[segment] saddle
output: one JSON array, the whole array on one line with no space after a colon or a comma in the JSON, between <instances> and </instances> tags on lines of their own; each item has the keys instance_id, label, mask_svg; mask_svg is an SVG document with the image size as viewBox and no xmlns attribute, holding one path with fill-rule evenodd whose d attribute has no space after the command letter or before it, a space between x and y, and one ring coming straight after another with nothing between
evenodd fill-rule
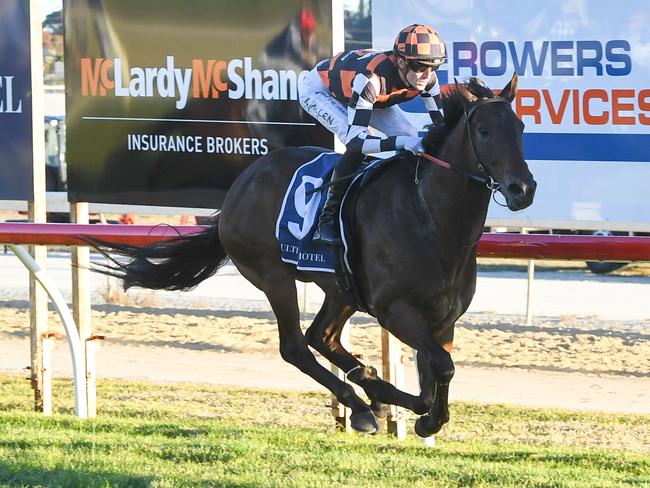
<instances>
[{"instance_id":1,"label":"saddle","mask_svg":"<svg viewBox=\"0 0 650 488\"><path fill-rule=\"evenodd\" d=\"M317 228L318 218L326 200L326 192L330 182L333 170L341 156L339 153L327 152L300 166L295 172L285 194L282 207L276 223L276 237L280 243L281 257L284 262L294 265L297 270L334 273L341 291L352 298L359 310L370 313L359 292L354 273L354 246L355 238L352 224L356 217L356 204L359 196L363 190L390 162L395 161L397 157L385 159L367 159L354 176L342 201L339 217L340 233L343 246L331 246L314 242L313 235Z\"/></svg>"}]
</instances>

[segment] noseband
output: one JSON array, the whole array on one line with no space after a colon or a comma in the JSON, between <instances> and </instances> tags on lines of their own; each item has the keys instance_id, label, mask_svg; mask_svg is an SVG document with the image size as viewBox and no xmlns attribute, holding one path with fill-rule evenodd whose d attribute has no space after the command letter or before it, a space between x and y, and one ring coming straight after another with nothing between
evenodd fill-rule
<instances>
[{"instance_id":1,"label":"noseband","mask_svg":"<svg viewBox=\"0 0 650 488\"><path fill-rule=\"evenodd\" d=\"M495 192L500 188L500 184L488 173L476 149L472 136L470 128L470 122L473 115L479 108L491 103L506 103L510 108L510 103L501 97L495 97L491 98L482 98L477 100L471 107L469 111L464 106L464 123L472 152L476 160L474 163L479 171L482 175L478 175L460 168L426 153L420 153L420 156L444 168L453 170L458 172L473 180L485 185L490 191ZM416 170L416 184L419 183Z\"/></svg>"}]
</instances>

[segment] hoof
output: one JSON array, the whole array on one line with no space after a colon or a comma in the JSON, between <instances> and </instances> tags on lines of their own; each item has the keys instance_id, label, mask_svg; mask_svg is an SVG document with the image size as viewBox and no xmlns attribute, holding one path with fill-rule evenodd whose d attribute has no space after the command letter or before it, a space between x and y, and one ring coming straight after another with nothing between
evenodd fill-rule
<instances>
[{"instance_id":1,"label":"hoof","mask_svg":"<svg viewBox=\"0 0 650 488\"><path fill-rule=\"evenodd\" d=\"M371 411L368 411L350 415L351 427L355 430L359 432L367 433L371 434L375 433L379 430L379 426L374 416Z\"/></svg>"},{"instance_id":2,"label":"hoof","mask_svg":"<svg viewBox=\"0 0 650 488\"><path fill-rule=\"evenodd\" d=\"M435 421L428 415L423 415L416 420L414 428L416 434L420 437L424 438L432 436L440 431L445 422L441 420Z\"/></svg>"},{"instance_id":3,"label":"hoof","mask_svg":"<svg viewBox=\"0 0 650 488\"><path fill-rule=\"evenodd\" d=\"M371 408L372 412L376 418L381 419L386 419L390 411L390 406L384 403L378 401L372 400L371 403Z\"/></svg>"}]
</instances>

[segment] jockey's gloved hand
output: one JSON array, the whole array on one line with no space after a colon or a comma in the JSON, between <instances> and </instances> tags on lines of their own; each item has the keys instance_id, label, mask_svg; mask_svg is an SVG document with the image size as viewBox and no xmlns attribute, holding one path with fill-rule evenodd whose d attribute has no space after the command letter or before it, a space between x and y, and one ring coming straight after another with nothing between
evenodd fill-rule
<instances>
[{"instance_id":1,"label":"jockey's gloved hand","mask_svg":"<svg viewBox=\"0 0 650 488\"><path fill-rule=\"evenodd\" d=\"M425 126L426 133L423 139L424 143L429 150L437 151L442 144L444 140L448 134L448 130L444 122L444 121L436 123Z\"/></svg>"},{"instance_id":2,"label":"jockey's gloved hand","mask_svg":"<svg viewBox=\"0 0 650 488\"><path fill-rule=\"evenodd\" d=\"M416 155L424 151L423 143L422 142L422 138L418 137L404 136L398 136L396 139L396 149L402 149L407 150Z\"/></svg>"}]
</instances>

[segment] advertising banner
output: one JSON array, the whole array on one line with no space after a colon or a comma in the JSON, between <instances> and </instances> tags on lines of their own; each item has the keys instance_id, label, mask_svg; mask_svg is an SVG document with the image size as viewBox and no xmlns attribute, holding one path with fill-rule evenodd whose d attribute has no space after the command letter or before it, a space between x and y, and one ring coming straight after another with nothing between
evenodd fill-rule
<instances>
[{"instance_id":1,"label":"advertising banner","mask_svg":"<svg viewBox=\"0 0 650 488\"><path fill-rule=\"evenodd\" d=\"M583 221L624 223L631 231L650 223L650 201L647 197L647 183L650 179L650 2L634 0L607 2L584 0L551 0L541 3L506 0L402 1L398 10L390 0L372 0L373 46L390 49L396 33L405 26L416 22L430 25L439 31L448 46L448 60L438 71L442 84L477 76L492 88L501 89L516 70L520 78L515 108L526 127L524 135L525 155L539 184L535 203L526 210L514 214L495 205L490 206L489 218L518 219L529 224L541 221ZM414 101L406 108L415 119L424 116L424 107Z\"/></svg>"},{"instance_id":2,"label":"advertising banner","mask_svg":"<svg viewBox=\"0 0 650 488\"><path fill-rule=\"evenodd\" d=\"M157 0L66 0L64 5L68 183L70 201L218 208L232 182L248 165L271 150L289 145L316 145L333 148L333 137L302 111L297 99L298 79L319 60L332 55L332 21L331 2L300 0L244 0L236 2Z\"/></svg>"},{"instance_id":3,"label":"advertising banner","mask_svg":"<svg viewBox=\"0 0 650 488\"><path fill-rule=\"evenodd\" d=\"M30 29L29 2L18 0L5 0L0 3L0 182L0 200L33 200L33 186L31 94L30 47Z\"/></svg>"}]
</instances>

